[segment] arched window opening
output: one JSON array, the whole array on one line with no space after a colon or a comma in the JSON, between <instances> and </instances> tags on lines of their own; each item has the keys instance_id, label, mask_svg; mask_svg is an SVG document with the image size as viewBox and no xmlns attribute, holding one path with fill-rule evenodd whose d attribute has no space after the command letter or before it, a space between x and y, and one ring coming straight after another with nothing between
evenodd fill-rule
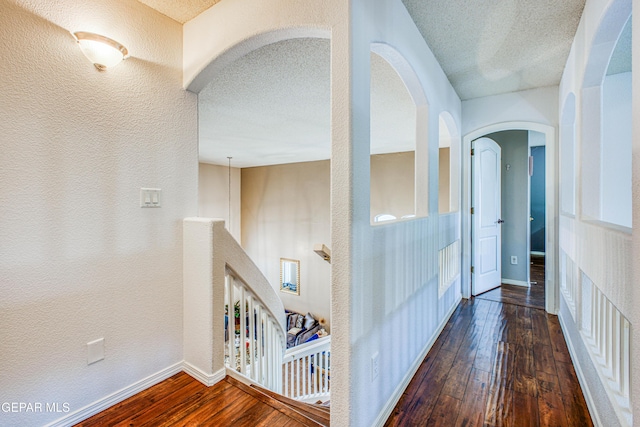
<instances>
[{"instance_id":1,"label":"arched window opening","mask_svg":"<svg viewBox=\"0 0 640 427\"><path fill-rule=\"evenodd\" d=\"M460 183L459 179L460 171L460 138L457 131L455 123L451 115L447 112L442 112L439 117L439 186L438 209L440 214L458 211L459 207Z\"/></svg>"},{"instance_id":2,"label":"arched window opening","mask_svg":"<svg viewBox=\"0 0 640 427\"><path fill-rule=\"evenodd\" d=\"M416 139L416 108L405 85L395 69L382 57L372 52L371 57L371 161L370 168L371 214L374 223L390 219L379 220L388 216L379 214L386 211L394 220L408 213L415 214L415 161Z\"/></svg>"},{"instance_id":3,"label":"arched window opening","mask_svg":"<svg viewBox=\"0 0 640 427\"><path fill-rule=\"evenodd\" d=\"M585 81L582 94L582 114L581 174L582 214L586 219L593 219L618 226L632 227L632 207L631 170L632 147L631 98L632 94L631 79L631 16L622 27L616 27L603 26L595 41L600 46L613 46L609 52L602 52L590 58L585 75Z\"/></svg>"},{"instance_id":4,"label":"arched window opening","mask_svg":"<svg viewBox=\"0 0 640 427\"><path fill-rule=\"evenodd\" d=\"M619 38L609 63L602 87L602 146L601 153L602 175L601 212L603 221L627 227L632 227L632 166L631 162L632 154L632 88L631 65L631 19L630 17Z\"/></svg>"}]
</instances>

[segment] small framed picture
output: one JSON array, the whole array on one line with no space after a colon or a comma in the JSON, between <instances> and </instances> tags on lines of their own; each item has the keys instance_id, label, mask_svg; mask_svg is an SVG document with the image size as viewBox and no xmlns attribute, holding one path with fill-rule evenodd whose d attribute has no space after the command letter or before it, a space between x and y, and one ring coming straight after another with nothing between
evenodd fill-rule
<instances>
[{"instance_id":1,"label":"small framed picture","mask_svg":"<svg viewBox=\"0 0 640 427\"><path fill-rule=\"evenodd\" d=\"M286 258L280 258L280 282L281 284L280 289L282 292L300 295L300 261Z\"/></svg>"}]
</instances>

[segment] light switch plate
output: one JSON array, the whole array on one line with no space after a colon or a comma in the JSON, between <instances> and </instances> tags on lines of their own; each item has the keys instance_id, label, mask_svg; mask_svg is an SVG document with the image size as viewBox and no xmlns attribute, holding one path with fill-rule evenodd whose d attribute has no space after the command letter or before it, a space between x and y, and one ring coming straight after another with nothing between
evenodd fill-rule
<instances>
[{"instance_id":1,"label":"light switch plate","mask_svg":"<svg viewBox=\"0 0 640 427\"><path fill-rule=\"evenodd\" d=\"M161 207L161 189L157 188L140 188L140 208L157 208Z\"/></svg>"}]
</instances>

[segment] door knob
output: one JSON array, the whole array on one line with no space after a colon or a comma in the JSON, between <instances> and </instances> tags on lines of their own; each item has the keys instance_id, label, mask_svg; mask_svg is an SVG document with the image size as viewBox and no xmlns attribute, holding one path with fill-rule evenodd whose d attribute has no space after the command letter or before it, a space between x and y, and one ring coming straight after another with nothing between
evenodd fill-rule
<instances>
[{"instance_id":1,"label":"door knob","mask_svg":"<svg viewBox=\"0 0 640 427\"><path fill-rule=\"evenodd\" d=\"M501 224L505 222L504 220L500 219L499 218L496 222L499 224Z\"/></svg>"}]
</instances>

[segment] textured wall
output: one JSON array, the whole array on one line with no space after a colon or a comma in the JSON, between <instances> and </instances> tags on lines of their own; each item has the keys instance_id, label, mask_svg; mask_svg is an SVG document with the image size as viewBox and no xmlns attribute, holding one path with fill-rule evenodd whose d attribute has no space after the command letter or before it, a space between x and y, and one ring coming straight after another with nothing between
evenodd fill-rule
<instances>
[{"instance_id":1,"label":"textured wall","mask_svg":"<svg viewBox=\"0 0 640 427\"><path fill-rule=\"evenodd\" d=\"M241 169L231 167L231 211L229 211L229 171L228 167L203 163L199 163L198 188L198 216L205 218L217 218L225 220L225 225L230 231L237 241L241 242L240 187L241 189ZM231 220L229 225L229 212L231 215Z\"/></svg>"},{"instance_id":2,"label":"textured wall","mask_svg":"<svg viewBox=\"0 0 640 427\"><path fill-rule=\"evenodd\" d=\"M116 0L107 3L99 0L21 1L2 0L0 18L0 81L4 82L0 91L0 341L0 402L68 402L72 412L182 361L182 218L196 214L197 188L197 157L196 96L181 89L181 26L136 1ZM81 53L69 31L98 31L127 45L132 56L114 69L99 73ZM0 425L40 425L66 414L65 413L0 414ZM162 187L162 209L141 209L138 204L140 187ZM86 343L101 337L105 339L105 360L87 367Z\"/></svg>"}]
</instances>

